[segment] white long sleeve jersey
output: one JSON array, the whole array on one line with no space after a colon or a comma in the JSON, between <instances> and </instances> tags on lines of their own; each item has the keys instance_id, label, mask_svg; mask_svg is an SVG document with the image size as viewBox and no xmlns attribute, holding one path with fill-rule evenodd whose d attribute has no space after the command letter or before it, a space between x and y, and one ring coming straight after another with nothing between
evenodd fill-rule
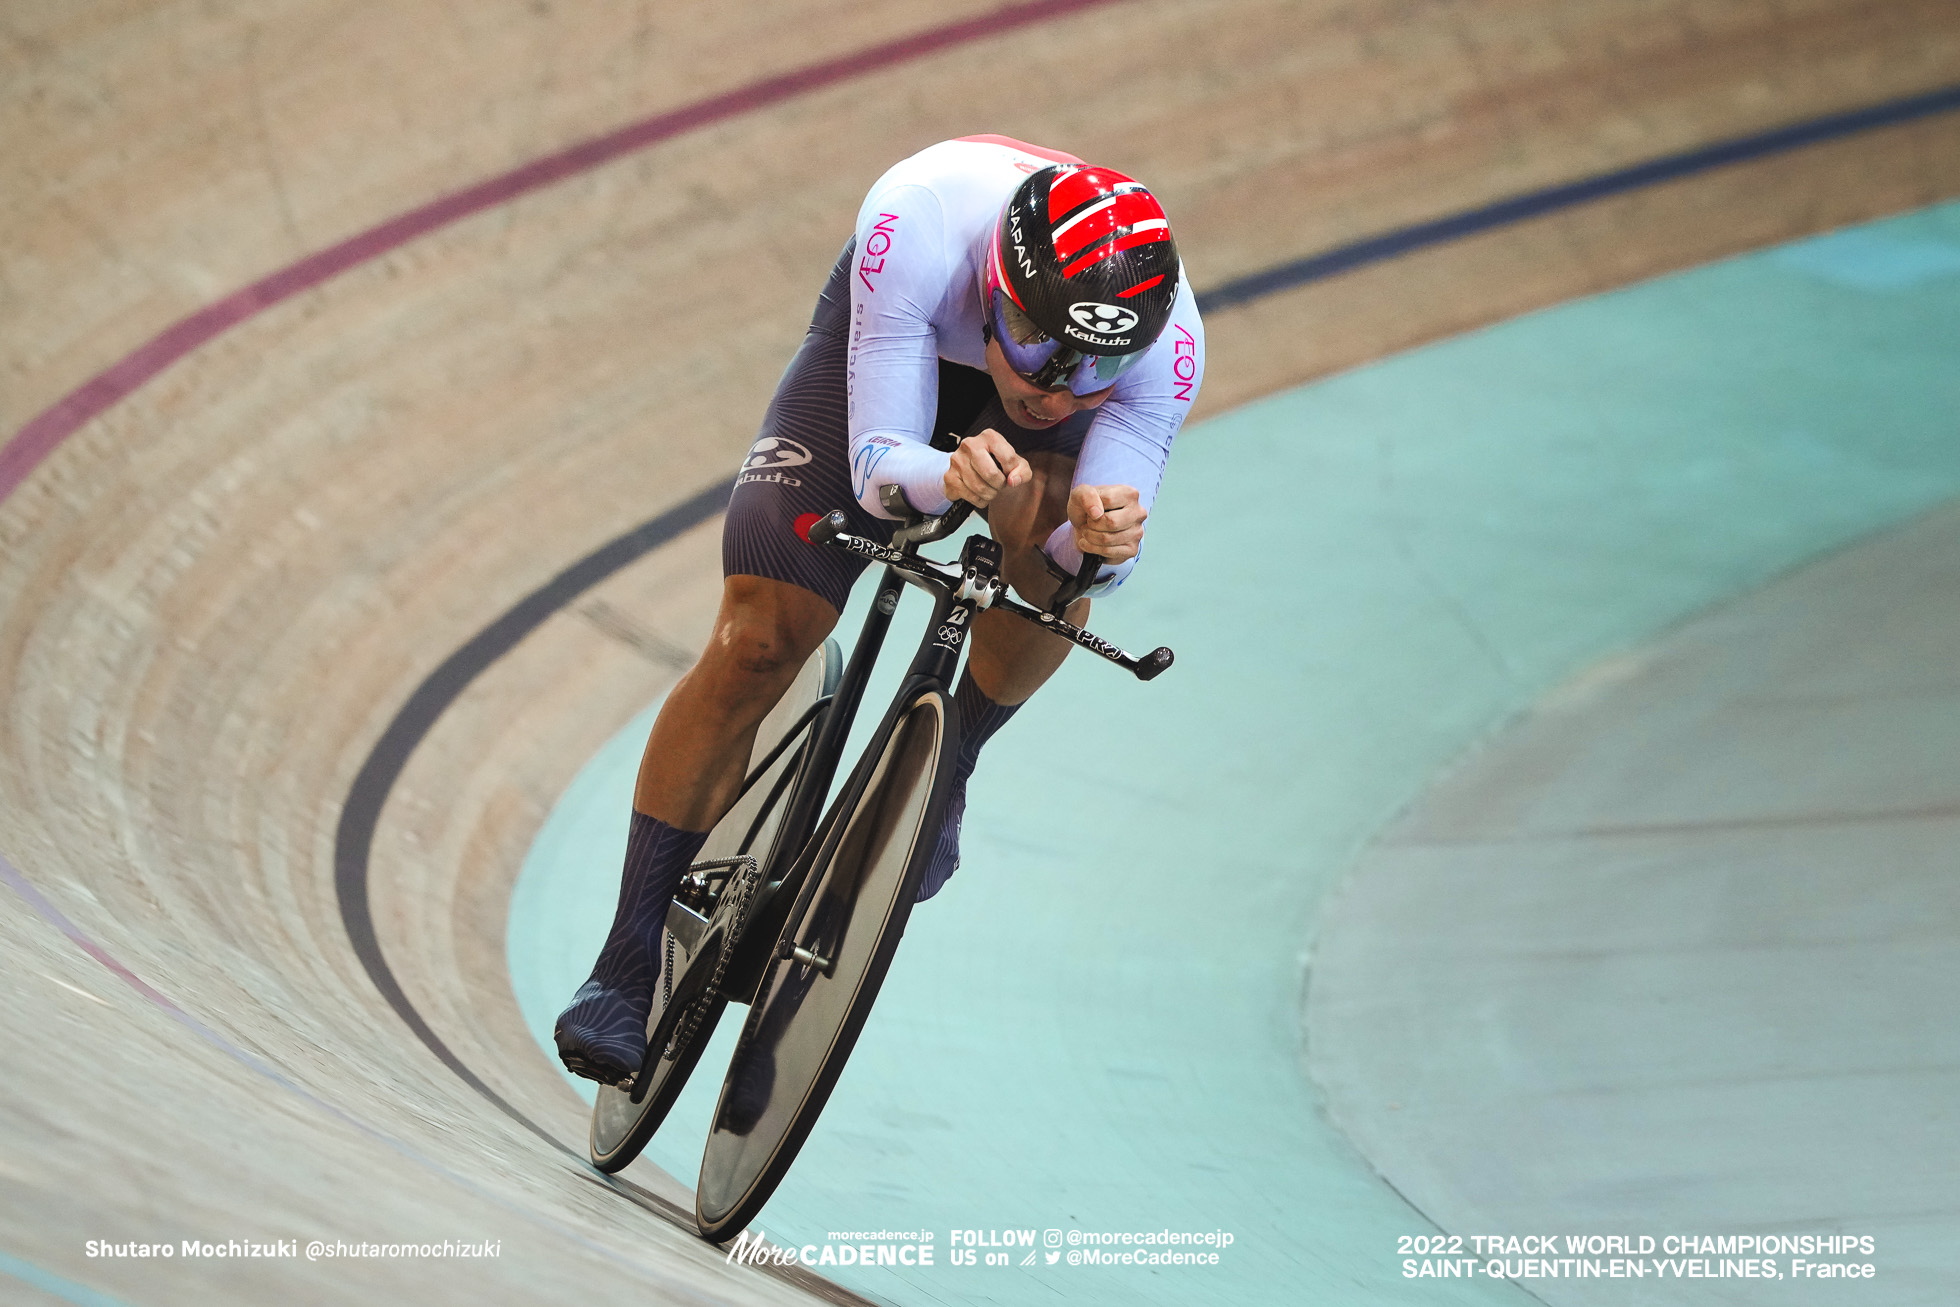
<instances>
[{"instance_id":1,"label":"white long sleeve jersey","mask_svg":"<svg viewBox=\"0 0 1960 1307\"><path fill-rule=\"evenodd\" d=\"M849 425L853 493L868 512L889 519L878 499L882 486L896 482L922 511L940 512L949 505L942 483L951 456L929 447L936 407L938 358L985 371L981 270L1001 209L1026 176L1051 164L1078 159L992 135L934 144L893 166L871 187L857 218L848 365ZM1172 442L1202 384L1205 360L1204 334L1194 297L1180 268L1180 285L1169 322L1144 359L1121 376L1084 437L1074 475L1074 484L1135 486L1147 510L1155 500ZM1047 554L1069 573L1081 565L1066 522L1047 540ZM1117 583L1131 568L1126 564L1103 580Z\"/></svg>"}]
</instances>

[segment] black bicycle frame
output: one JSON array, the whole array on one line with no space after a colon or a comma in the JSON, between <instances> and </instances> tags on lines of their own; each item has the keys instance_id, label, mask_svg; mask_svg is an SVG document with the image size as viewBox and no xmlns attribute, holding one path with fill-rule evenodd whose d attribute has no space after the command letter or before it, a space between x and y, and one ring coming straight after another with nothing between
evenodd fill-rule
<instances>
[{"instance_id":1,"label":"black bicycle frame","mask_svg":"<svg viewBox=\"0 0 1960 1307\"><path fill-rule=\"evenodd\" d=\"M763 887L743 936L757 945L743 949L724 979L721 991L732 1001L753 1002L771 960L761 941L782 939L782 925L805 909L814 886L810 870L832 854L840 833L837 816L856 802L880 751L877 746L922 691L935 688L950 699L952 680L976 613L996 607L1025 618L1149 680L1171 664L1171 651L1162 647L1139 659L1066 621L1063 613L1097 576L1102 560L1087 555L1077 576L1065 584L1045 612L1012 601L1000 576L1001 546L989 536L970 535L963 544L958 570L917 556L917 545L949 536L973 510L962 502L936 518L915 513L896 486L886 487L885 506L906 522L888 546L846 534L844 514L834 513L810 527L811 544L840 547L886 565L857 644L816 730L783 821L764 865ZM905 583L925 588L935 599L933 615L898 693L866 752L819 824L818 818ZM796 886L796 899L786 912L776 912L784 888ZM949 747L956 748L960 732L956 714L948 714ZM795 851L795 862L777 876L778 861Z\"/></svg>"},{"instance_id":2,"label":"black bicycle frame","mask_svg":"<svg viewBox=\"0 0 1960 1307\"><path fill-rule=\"evenodd\" d=\"M920 693L934 687L950 698L951 683L984 588L998 583L999 545L990 538L976 535L964 542L961 561L969 593L962 597L946 580L929 581L886 567L858 640L811 747L806 780L799 783L765 868L764 897L751 916L755 926L743 934L757 944L778 939L782 923L802 912L815 885L810 870L829 856L841 834L835 818L858 799L879 751L868 749L818 826L815 815L827 794L905 583L917 584L935 595L934 613L897 695L872 740L881 740ZM752 1002L771 961L766 948L745 948L721 987L731 1001ZM774 912L784 890L795 884L796 898L784 914ZM777 877L774 859L800 849L797 859ZM948 731L954 748L958 739L957 718L950 714Z\"/></svg>"},{"instance_id":3,"label":"black bicycle frame","mask_svg":"<svg viewBox=\"0 0 1960 1307\"><path fill-rule=\"evenodd\" d=\"M765 871L772 871L777 852L803 848L809 841L870 677L870 672L881 651L903 587L903 578L887 567L850 658L816 732L805 768L807 779L797 789L770 851ZM766 884L781 877L765 876Z\"/></svg>"}]
</instances>

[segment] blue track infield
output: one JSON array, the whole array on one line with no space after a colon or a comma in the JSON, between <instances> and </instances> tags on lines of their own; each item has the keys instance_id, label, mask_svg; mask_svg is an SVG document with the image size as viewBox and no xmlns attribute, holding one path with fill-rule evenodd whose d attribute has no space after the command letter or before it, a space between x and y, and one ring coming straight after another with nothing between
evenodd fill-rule
<instances>
[{"instance_id":1,"label":"blue track infield","mask_svg":"<svg viewBox=\"0 0 1960 1307\"><path fill-rule=\"evenodd\" d=\"M932 1269L818 1268L859 1292L899 1302L1527 1303L1510 1283L1404 1280L1395 1239L1431 1230L1324 1119L1302 1069L1299 1010L1322 900L1365 843L1451 759L1576 670L1804 561L1960 494L1960 211L1949 204L1565 305L1344 374L1210 421L1181 438L1137 581L1096 613L1095 628L1129 647L1174 646L1178 666L1148 686L1080 657L992 745L972 789L963 870L914 919L877 1009L815 1134L758 1225L779 1243L825 1245L828 1231L931 1229L940 1251ZM547 1050L551 1017L583 976L610 917L644 715L592 761L559 803L527 859L510 911L510 970L525 1017ZM1220 1265L1165 1268L947 1265L951 1232L1229 1230ZM649 1157L691 1183L732 1021Z\"/></svg>"}]
</instances>

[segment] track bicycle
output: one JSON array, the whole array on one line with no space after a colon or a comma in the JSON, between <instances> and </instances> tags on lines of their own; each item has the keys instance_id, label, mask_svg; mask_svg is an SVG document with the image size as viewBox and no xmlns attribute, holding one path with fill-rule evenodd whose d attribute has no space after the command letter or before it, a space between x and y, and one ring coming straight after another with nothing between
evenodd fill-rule
<instances>
[{"instance_id":1,"label":"track bicycle","mask_svg":"<svg viewBox=\"0 0 1960 1307\"><path fill-rule=\"evenodd\" d=\"M1065 620L1066 610L1091 584L1103 560L1090 556L1044 610L1019 603L1005 592L999 543L984 534L967 536L956 565L925 558L918 548L953 534L973 510L962 501L938 516L918 514L896 486L887 486L882 501L901 524L889 546L847 533L844 513L834 512L808 529L812 545L846 549L885 567L848 666L832 638L815 652L759 729L743 789L680 883L666 920L661 975L640 1073L597 1094L588 1144L595 1166L616 1173L636 1157L668 1114L729 1002L750 1008L717 1103L696 1189L696 1223L703 1236L720 1243L746 1227L777 1187L816 1122L867 1017L901 937L943 819L960 732L951 686L973 615L988 608L1014 613L1150 681L1173 662L1168 647L1137 657ZM898 693L826 813L819 815L905 584L917 585L934 597L933 613Z\"/></svg>"}]
</instances>

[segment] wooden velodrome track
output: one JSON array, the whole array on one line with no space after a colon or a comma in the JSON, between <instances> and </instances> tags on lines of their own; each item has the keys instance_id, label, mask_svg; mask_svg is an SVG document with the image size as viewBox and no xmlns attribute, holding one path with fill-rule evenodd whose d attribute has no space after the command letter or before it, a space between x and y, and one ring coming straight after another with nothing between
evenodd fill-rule
<instances>
[{"instance_id":1,"label":"wooden velodrome track","mask_svg":"<svg viewBox=\"0 0 1960 1307\"><path fill-rule=\"evenodd\" d=\"M1058 145L1144 176L1163 194L1201 292L1371 236L1718 143L1960 83L1960 10L1947 1L1072 4L994 14L988 5L660 6L285 4L236 8L179 3L13 6L0 16L0 435L28 434L0 462L0 849L7 871L0 1251L52 1275L144 1303L209 1298L547 1300L573 1283L599 1300L794 1300L805 1289L732 1268L666 1219L685 1192L659 1175L616 1193L579 1162L584 1112L525 1032L503 973L504 905L525 846L573 770L686 665L718 595L717 520L704 521L577 598L466 686L389 780L364 867L376 947L401 987L393 1007L350 942L335 874L343 805L410 696L466 642L577 558L729 478L867 184L893 160L933 140L987 130ZM1211 313L1206 413L1444 333L1681 265L1960 193L1960 113L1928 114L1513 223ZM713 102L653 143L403 237L378 234L297 294L236 292L394 218L620 126ZM498 1261L89 1261L85 1239L292 1237L504 1239ZM448 1070L396 1011L406 1005L481 1089ZM823 84L744 90L828 61Z\"/></svg>"}]
</instances>

